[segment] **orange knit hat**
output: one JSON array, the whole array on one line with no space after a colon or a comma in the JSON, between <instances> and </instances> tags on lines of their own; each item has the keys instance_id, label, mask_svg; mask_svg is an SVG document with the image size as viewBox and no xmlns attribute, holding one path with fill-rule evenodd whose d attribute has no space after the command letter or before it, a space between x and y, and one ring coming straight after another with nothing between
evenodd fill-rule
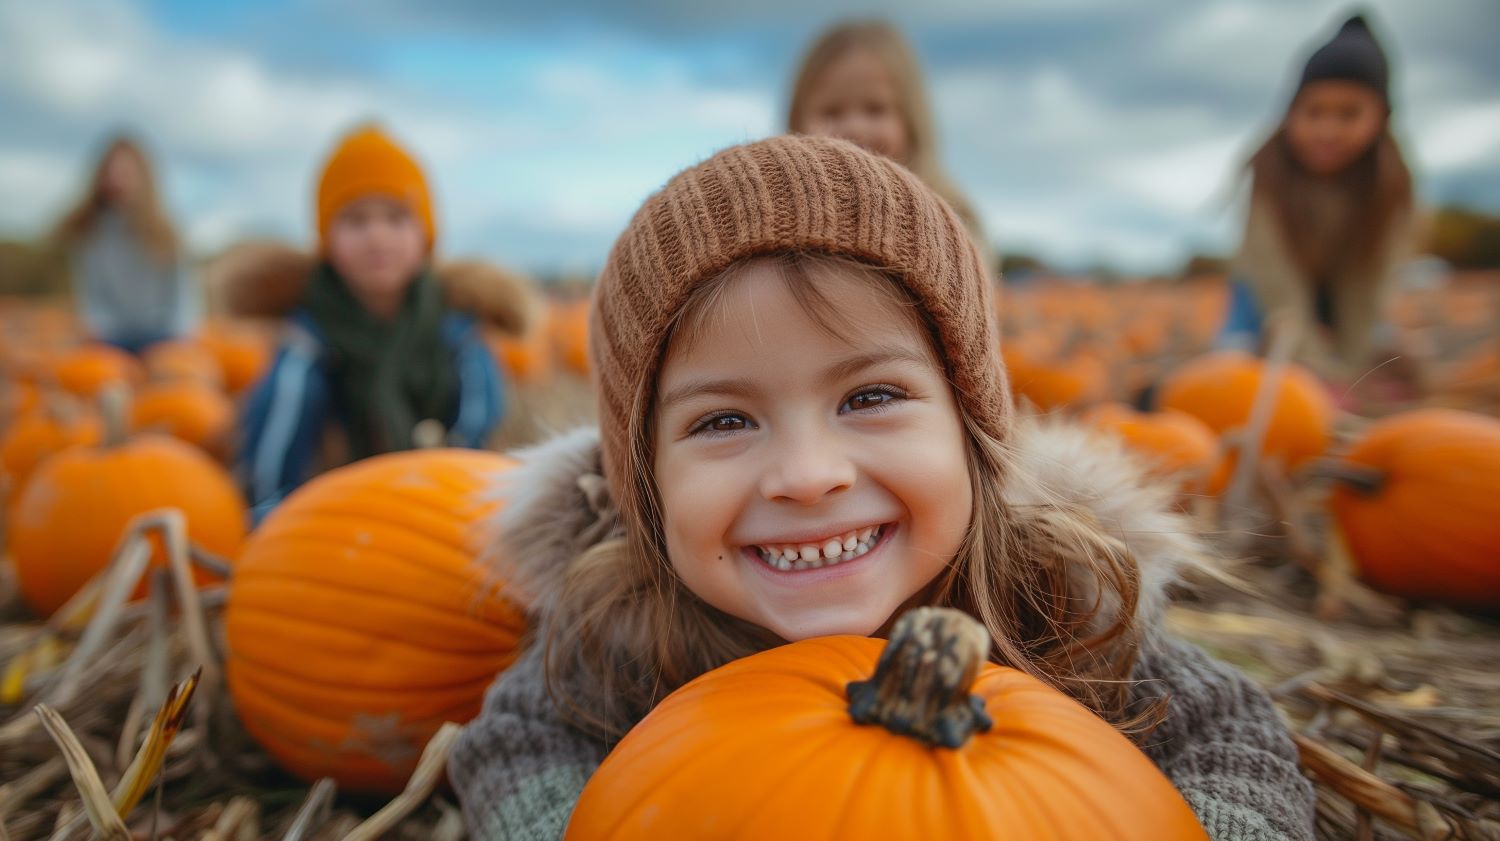
<instances>
[{"instance_id":1,"label":"orange knit hat","mask_svg":"<svg viewBox=\"0 0 1500 841\"><path fill-rule=\"evenodd\" d=\"M331 223L338 212L351 201L374 194L381 194L405 203L422 224L430 252L437 237L427 183L420 167L408 152L372 123L355 129L343 138L324 165L317 192L317 218L320 248L326 251Z\"/></svg>"}]
</instances>

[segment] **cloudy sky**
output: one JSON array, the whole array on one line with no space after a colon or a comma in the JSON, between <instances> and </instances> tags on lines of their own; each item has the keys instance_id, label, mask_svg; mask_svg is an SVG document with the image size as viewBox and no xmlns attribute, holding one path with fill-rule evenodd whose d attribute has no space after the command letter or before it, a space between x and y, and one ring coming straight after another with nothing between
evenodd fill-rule
<instances>
[{"instance_id":1,"label":"cloudy sky","mask_svg":"<svg viewBox=\"0 0 1500 841\"><path fill-rule=\"evenodd\" d=\"M249 235L308 241L315 169L339 132L360 120L376 117L416 150L435 184L445 253L475 254L538 271L593 272L638 203L674 172L723 146L779 131L795 62L818 29L839 17L880 15L894 20L912 37L932 86L946 165L976 204L998 249L1036 253L1071 268L1108 263L1130 271L1170 270L1192 251L1223 251L1234 244L1234 168L1277 119L1307 51L1334 31L1351 5L1327 0L875 0L859 4L812 3L805 0L503 3L486 0L225 0L0 1L0 237L25 237L44 230L79 189L102 136L123 125L145 135L164 175L164 193L195 248L205 254ZM1500 210L1500 8L1496 0L1368 0L1364 3L1395 61L1396 126L1425 198Z\"/></svg>"}]
</instances>

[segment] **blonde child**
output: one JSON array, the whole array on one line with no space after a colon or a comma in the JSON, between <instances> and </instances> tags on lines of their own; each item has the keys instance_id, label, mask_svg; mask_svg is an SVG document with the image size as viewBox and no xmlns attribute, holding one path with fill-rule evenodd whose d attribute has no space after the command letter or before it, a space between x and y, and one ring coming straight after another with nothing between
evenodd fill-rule
<instances>
[{"instance_id":1,"label":"blonde child","mask_svg":"<svg viewBox=\"0 0 1500 841\"><path fill-rule=\"evenodd\" d=\"M682 173L646 202L614 247L595 291L590 338L600 425L534 448L512 478L497 572L530 607L535 636L517 663L499 677L450 758L449 773L476 839L559 838L580 791L611 745L672 689L725 662L789 641L828 634L882 635L899 613L916 604L955 606L984 621L995 642L990 658L1038 676L1139 738L1217 839L1311 839L1312 794L1269 698L1242 676L1162 632L1163 589L1198 550L1163 489L1145 484L1126 459L1073 428L1037 426L1017 419L1008 395L991 296L976 250L957 215L912 173L841 140L789 136L730 149Z\"/></svg>"},{"instance_id":2,"label":"blonde child","mask_svg":"<svg viewBox=\"0 0 1500 841\"><path fill-rule=\"evenodd\" d=\"M905 166L925 182L957 212L988 262L990 251L979 218L939 162L936 126L921 69L911 46L895 27L883 21L852 21L838 24L825 31L807 50L793 84L787 119L788 132L842 138Z\"/></svg>"},{"instance_id":3,"label":"blonde child","mask_svg":"<svg viewBox=\"0 0 1500 841\"><path fill-rule=\"evenodd\" d=\"M57 225L53 237L68 253L72 267L74 294L84 328L94 338L135 353L154 342L186 335L196 327L200 314L199 292L181 257L181 241L160 200L151 163L140 143L125 135L111 139L100 156L83 198Z\"/></svg>"},{"instance_id":4,"label":"blonde child","mask_svg":"<svg viewBox=\"0 0 1500 841\"><path fill-rule=\"evenodd\" d=\"M1273 313L1293 324L1301 338L1293 357L1316 372L1339 391L1391 357L1377 352L1390 337L1381 320L1398 268L1411 254L1415 234L1412 179L1390 129L1389 71L1384 53L1362 17L1354 16L1307 60L1283 121L1249 161L1253 192L1243 240L1232 265L1231 303L1220 345L1260 351Z\"/></svg>"}]
</instances>

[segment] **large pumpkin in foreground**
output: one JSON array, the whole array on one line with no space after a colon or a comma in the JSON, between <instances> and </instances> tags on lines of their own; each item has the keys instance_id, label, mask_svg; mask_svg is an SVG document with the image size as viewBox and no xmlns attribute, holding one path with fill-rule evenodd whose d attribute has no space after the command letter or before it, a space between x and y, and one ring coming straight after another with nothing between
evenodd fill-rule
<instances>
[{"instance_id":1,"label":"large pumpkin in foreground","mask_svg":"<svg viewBox=\"0 0 1500 841\"><path fill-rule=\"evenodd\" d=\"M1225 351L1205 355L1175 370L1164 380L1159 400L1161 407L1181 411L1196 417L1220 435L1238 432L1248 424L1261 381L1267 367L1263 361L1244 353ZM1333 402L1320 382L1311 372L1294 364L1287 364L1275 393L1275 402L1260 450L1263 458L1277 461L1290 470L1323 453L1329 444L1334 415Z\"/></svg>"},{"instance_id":2,"label":"large pumpkin in foreground","mask_svg":"<svg viewBox=\"0 0 1500 841\"><path fill-rule=\"evenodd\" d=\"M119 420L106 421L115 428L99 446L75 446L51 455L35 469L9 510L8 542L22 596L35 612L45 616L57 610L94 576L105 569L128 525L139 515L161 508L179 508L185 516L189 541L228 559L236 556L248 526L244 500L227 472L194 446L162 435L142 435L126 440L119 435ZM152 566L166 565L159 544ZM144 596L147 589L143 581L135 595ZM213 579L199 575L200 584Z\"/></svg>"},{"instance_id":3,"label":"large pumpkin in foreground","mask_svg":"<svg viewBox=\"0 0 1500 841\"><path fill-rule=\"evenodd\" d=\"M1398 595L1478 606L1500 606L1500 420L1474 413L1445 409L1427 409L1400 414L1373 423L1331 471L1339 475L1329 503L1361 577L1373 586Z\"/></svg>"},{"instance_id":4,"label":"large pumpkin in foreground","mask_svg":"<svg viewBox=\"0 0 1500 841\"><path fill-rule=\"evenodd\" d=\"M371 458L317 477L290 496L254 531L237 565L226 613L228 686L245 727L285 768L308 780L332 776L342 789L388 793L402 789L426 743L444 721L464 722L478 714L486 687L513 661L523 625L520 613L497 595L495 584L477 562L482 529L501 504L493 495L494 478L513 464L499 453L447 449L404 452Z\"/></svg>"},{"instance_id":5,"label":"large pumpkin in foreground","mask_svg":"<svg viewBox=\"0 0 1500 841\"><path fill-rule=\"evenodd\" d=\"M620 742L587 784L568 826L568 841L595 839L969 839L1203 841L1206 837L1189 808L1168 780L1125 737L1070 698L1015 670L982 663L989 644L982 627L957 611L924 607L901 618L884 653L881 640L859 637L828 637L797 642L734 662L694 680L666 698Z\"/></svg>"}]
</instances>

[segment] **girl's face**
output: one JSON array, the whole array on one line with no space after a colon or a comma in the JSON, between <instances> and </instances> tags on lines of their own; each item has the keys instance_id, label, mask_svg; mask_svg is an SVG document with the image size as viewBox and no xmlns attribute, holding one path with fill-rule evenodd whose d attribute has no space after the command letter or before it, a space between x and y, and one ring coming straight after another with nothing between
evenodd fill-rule
<instances>
[{"instance_id":1,"label":"girl's face","mask_svg":"<svg viewBox=\"0 0 1500 841\"><path fill-rule=\"evenodd\" d=\"M824 69L806 101L800 122L807 134L846 139L869 151L903 164L908 163L910 142L906 124L902 114L897 86L877 56L869 49L856 49L848 52Z\"/></svg>"},{"instance_id":2,"label":"girl's face","mask_svg":"<svg viewBox=\"0 0 1500 841\"><path fill-rule=\"evenodd\" d=\"M402 203L386 196L366 196L349 203L336 214L329 228L328 257L330 262L357 297L383 299L398 295L416 277L423 263L427 244L421 221Z\"/></svg>"},{"instance_id":3,"label":"girl's face","mask_svg":"<svg viewBox=\"0 0 1500 841\"><path fill-rule=\"evenodd\" d=\"M656 410L654 467L669 560L686 585L707 603L791 641L832 634L871 635L954 559L970 520L972 499L962 422L945 375L926 338L896 303L870 289L870 279L832 271L818 287L837 308L836 336L821 328L798 303L773 266L757 262L729 284L705 328L690 344L674 339L661 372Z\"/></svg>"},{"instance_id":4,"label":"girl's face","mask_svg":"<svg viewBox=\"0 0 1500 841\"><path fill-rule=\"evenodd\" d=\"M1287 138L1293 154L1302 166L1316 175L1334 175L1352 164L1372 146L1385 128L1387 108L1380 96L1367 86L1352 82L1328 80L1311 83L1300 92L1291 106L1286 122Z\"/></svg>"},{"instance_id":5,"label":"girl's face","mask_svg":"<svg viewBox=\"0 0 1500 841\"><path fill-rule=\"evenodd\" d=\"M133 200L144 187L145 175L139 160L128 148L121 146L111 151L100 175L100 188L107 201L116 206L126 204Z\"/></svg>"}]
</instances>

